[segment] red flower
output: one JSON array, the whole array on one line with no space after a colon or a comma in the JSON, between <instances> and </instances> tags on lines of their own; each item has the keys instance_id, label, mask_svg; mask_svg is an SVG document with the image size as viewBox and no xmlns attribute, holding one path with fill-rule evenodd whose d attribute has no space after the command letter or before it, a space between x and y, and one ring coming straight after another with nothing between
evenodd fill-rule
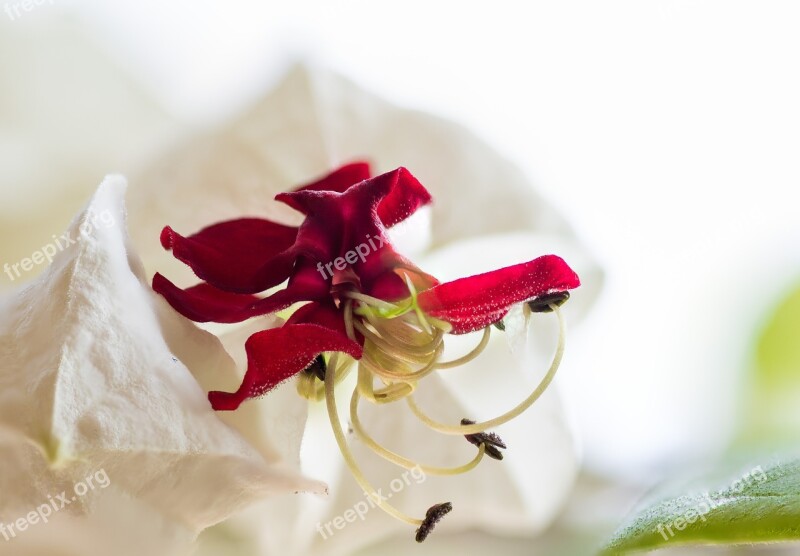
<instances>
[{"instance_id":1,"label":"red flower","mask_svg":"<svg viewBox=\"0 0 800 556\"><path fill-rule=\"evenodd\" d=\"M386 230L410 216L432 200L428 191L403 167L370 179L369 167L362 162L342 167L318 181L275 197L305 215L300 227L287 226L259 218L244 218L213 225L185 238L166 226L161 235L162 244L204 281L184 291L157 273L152 286L178 311L194 321L230 323L284 310L303 302L282 327L255 333L246 343L248 367L242 384L236 393L210 392L209 399L216 410L233 410L249 398L261 396L285 380L301 373L300 392L310 398L322 396L322 380L329 409L335 413L332 388L355 360L359 360L359 385L353 397L357 407L358 395L378 404L407 398L413 410L433 428L452 434L451 427L436 424L414 406L409 394L428 373L460 362L441 362L443 336L484 330L484 339L469 359L477 355L488 340L490 326L502 320L512 306L539 298L541 307L553 307L548 296L579 287L579 278L562 259L552 254L494 271L442 284L395 251ZM475 440L488 423L457 425L454 430ZM336 434L344 455L353 466L342 435ZM502 423L522 411L518 408L490 424ZM257 295L286 282L286 286L264 296ZM331 417L335 432L339 419ZM332 354L328 363L320 355ZM561 346L552 370L557 368ZM534 403L536 391L526 403Z\"/></svg>"}]
</instances>

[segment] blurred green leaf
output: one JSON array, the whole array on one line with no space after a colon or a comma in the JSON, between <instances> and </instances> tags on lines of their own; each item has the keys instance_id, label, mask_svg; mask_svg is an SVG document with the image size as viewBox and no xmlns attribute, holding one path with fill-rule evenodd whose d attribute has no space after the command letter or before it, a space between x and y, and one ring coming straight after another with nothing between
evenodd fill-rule
<instances>
[{"instance_id":1,"label":"blurred green leaf","mask_svg":"<svg viewBox=\"0 0 800 556\"><path fill-rule=\"evenodd\" d=\"M705 544L728 545L800 540L800 458L774 459L769 464L746 466L720 480L717 476L694 485L692 489L663 496L636 511L628 524L619 529L604 551L605 555L621 554L676 546Z\"/></svg>"},{"instance_id":2,"label":"blurred green leaf","mask_svg":"<svg viewBox=\"0 0 800 556\"><path fill-rule=\"evenodd\" d=\"M758 341L756 355L756 361L760 377L766 382L779 386L786 381L800 382L800 287L789 295L779 306L766 325Z\"/></svg>"},{"instance_id":3,"label":"blurred green leaf","mask_svg":"<svg viewBox=\"0 0 800 556\"><path fill-rule=\"evenodd\" d=\"M796 444L800 438L800 287L792 291L777 307L756 339L753 375L750 386L747 390L746 404L743 414L742 432L737 443L739 447Z\"/></svg>"}]
</instances>

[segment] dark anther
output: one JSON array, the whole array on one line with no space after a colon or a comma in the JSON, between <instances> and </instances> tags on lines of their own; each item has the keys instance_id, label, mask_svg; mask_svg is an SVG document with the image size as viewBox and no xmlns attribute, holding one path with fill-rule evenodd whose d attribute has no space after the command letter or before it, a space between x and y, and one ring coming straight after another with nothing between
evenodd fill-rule
<instances>
[{"instance_id":1,"label":"dark anther","mask_svg":"<svg viewBox=\"0 0 800 556\"><path fill-rule=\"evenodd\" d=\"M545 313L552 312L551 304L558 307L562 306L570 297L570 293L566 291L543 295L535 298L527 302L528 305L531 311L537 313Z\"/></svg>"},{"instance_id":2,"label":"dark anther","mask_svg":"<svg viewBox=\"0 0 800 556\"><path fill-rule=\"evenodd\" d=\"M503 455L499 450L508 448L496 433L490 433L484 432L472 434L464 435L467 440L474 445L479 447L484 444L484 453L491 458L498 460L503 460ZM461 420L461 425L471 425L476 423L466 418Z\"/></svg>"},{"instance_id":3,"label":"dark anther","mask_svg":"<svg viewBox=\"0 0 800 556\"><path fill-rule=\"evenodd\" d=\"M420 526L416 531L416 541L420 543L426 539L433 530L436 524L447 514L453 509L451 502L445 502L447 503L437 504L428 509L422 524Z\"/></svg>"},{"instance_id":4,"label":"dark anther","mask_svg":"<svg viewBox=\"0 0 800 556\"><path fill-rule=\"evenodd\" d=\"M498 330L505 331L506 329L505 325L502 319L493 323L493 324Z\"/></svg>"},{"instance_id":5,"label":"dark anther","mask_svg":"<svg viewBox=\"0 0 800 556\"><path fill-rule=\"evenodd\" d=\"M324 357L321 353L315 359L304 371L305 373L316 376L319 380L324 381L326 375L327 365L325 361Z\"/></svg>"}]
</instances>

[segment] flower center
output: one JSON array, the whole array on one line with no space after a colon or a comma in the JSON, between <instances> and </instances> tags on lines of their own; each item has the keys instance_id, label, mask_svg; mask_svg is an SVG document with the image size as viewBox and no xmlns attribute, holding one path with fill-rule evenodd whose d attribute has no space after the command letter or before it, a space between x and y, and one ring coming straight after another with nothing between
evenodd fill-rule
<instances>
[{"instance_id":1,"label":"flower center","mask_svg":"<svg viewBox=\"0 0 800 556\"><path fill-rule=\"evenodd\" d=\"M378 455L397 466L411 470L418 468L430 475L455 475L465 473L476 467L486 454L495 459L503 459L498 449L506 447L496 434L485 432L519 416L541 396L554 378L564 352L565 326L559 308L562 300L551 299L529 306L522 307L528 316L534 307L545 308L555 313L559 323L559 339L551 367L531 394L511 410L495 418L478 424L466 418L457 424L440 423L429 417L416 403L413 395L419 383L427 376L435 371L459 367L478 357L489 343L492 326L485 327L478 343L472 351L454 360L442 361L445 334L450 330L450 324L428 317L418 306L414 287L409 283L411 298L397 303L391 303L353 291L344 291L341 299L348 338L355 340L363 336L363 355L357 366L357 383L350 400L350 421L354 432L361 441ZM362 399L374 404L387 404L405 400L412 413L429 428L447 435L462 435L477 447L477 454L462 466L442 467L424 464L389 450L369 435L359 418L358 409ZM298 388L299 393L309 399L325 399L330 421L338 446L349 469L360 486L376 505L393 517L417 527L417 541L422 542L441 518L452 508L449 503L436 504L421 518L410 516L386 502L367 479L353 456L342 428L334 395L335 386L343 380L353 366L353 359L334 352L327 363L316 361L306 372L301 373Z\"/></svg>"}]
</instances>

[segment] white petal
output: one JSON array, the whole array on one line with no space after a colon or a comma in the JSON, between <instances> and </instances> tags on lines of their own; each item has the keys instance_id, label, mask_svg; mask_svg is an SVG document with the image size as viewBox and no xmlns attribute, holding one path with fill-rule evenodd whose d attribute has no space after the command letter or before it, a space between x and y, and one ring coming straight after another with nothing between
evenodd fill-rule
<instances>
[{"instance_id":1,"label":"white petal","mask_svg":"<svg viewBox=\"0 0 800 556\"><path fill-rule=\"evenodd\" d=\"M68 233L76 244L65 247L45 274L6 301L0 327L0 427L3 452L0 509L4 516L30 510L51 494L70 489L76 480L102 468L114 487L194 531L215 523L252 502L270 494L302 490L321 491L325 486L305 479L295 471L271 464L216 415L186 364L202 375L212 368L223 374L238 374L233 363L214 337L197 329L165 306L144 281L140 261L127 245L122 198L126 181L112 176L103 182L86 210L73 223ZM91 512L103 490L93 490L71 507L73 513Z\"/></svg>"},{"instance_id":2,"label":"white petal","mask_svg":"<svg viewBox=\"0 0 800 556\"><path fill-rule=\"evenodd\" d=\"M456 532L476 528L500 534L532 534L540 531L549 524L569 493L577 467L572 437L565 425L558 399L548 392L538 404L516 422L502 427L498 431L509 446L506 459L500 462L486 458L477 468L466 474L453 477L426 476L394 466L379 458L358 440L352 441L353 451L372 483L386 495L391 494L390 503L417 517L421 517L432 504L447 501L453 502L454 510L438 527L438 531ZM364 426L373 437L391 450L429 465L450 466L464 464L474 456L474 447L460 436L441 436L424 427L410 412L404 403L379 406L363 403L360 414ZM410 552L415 544L413 527L390 518L378 509L370 509L363 521L358 519L339 530L332 524L333 520L365 501L362 491L346 471L341 482L332 491L334 505L326 519L306 532L315 536L317 553L328 555L346 554L391 535L404 532L400 542ZM478 412L469 410L435 374L421 382L416 398L420 406L426 408L436 419L456 424L463 417L487 417ZM492 371L482 373L484 379L491 378ZM486 410L491 411L497 409L488 403ZM495 376L509 372L495 370Z\"/></svg>"},{"instance_id":3,"label":"white petal","mask_svg":"<svg viewBox=\"0 0 800 556\"><path fill-rule=\"evenodd\" d=\"M249 215L258 215L296 224L298 216L272 199L275 194L323 174L336 165L356 159L369 159L378 173L405 165L434 194L430 241L432 247L482 234L530 230L567 235L571 233L561 217L536 193L518 169L463 127L427 114L399 108L363 90L346 79L329 72L297 67L249 113L217 133L192 139L135 180L130 193L133 237L148 266L175 277L178 265L158 245L159 230L167 223L181 233L191 233L212 222ZM186 281L192 277L184 269Z\"/></svg>"},{"instance_id":4,"label":"white petal","mask_svg":"<svg viewBox=\"0 0 800 556\"><path fill-rule=\"evenodd\" d=\"M193 551L194 534L179 523L167 519L155 512L147 505L115 489L112 484L96 501L92 513L78 516L64 511L48 516L46 524L40 520L12 537L8 530L9 540L0 539L0 556L107 556L111 554L118 556L139 556L143 554L156 554L160 556L189 556Z\"/></svg>"},{"instance_id":5,"label":"white petal","mask_svg":"<svg viewBox=\"0 0 800 556\"><path fill-rule=\"evenodd\" d=\"M305 554L309 543L308 537L298 534L298 528L314 518L320 506L327 504L325 498L300 494L277 495L256 504L247 510L204 532L199 539L198 556L225 553L292 556ZM319 414L309 420L309 402L297 394L295 381L290 380L280 385L262 399L249 401L233 412L224 412L219 415L268 458L279 457L281 462L296 470L301 470L301 440L307 449L317 443ZM281 326L282 319L270 315L252 320L220 337L226 349L233 357L242 374L246 367L245 341L252 334L260 330ZM303 470L307 475L326 479L336 474L317 472L313 465L302 465ZM213 386L206 386L213 377L205 377L199 381L207 388L235 389L239 384L223 386L217 378ZM324 456L338 455L334 444ZM335 460L327 462L326 467L338 467L339 462ZM310 430L306 428L308 420L313 422Z\"/></svg>"},{"instance_id":6,"label":"white petal","mask_svg":"<svg viewBox=\"0 0 800 556\"><path fill-rule=\"evenodd\" d=\"M299 453L308 414L308 402L297 394L294 381L287 381L276 388L263 398L249 401L235 411L217 413L220 418L234 428L270 462L281 462L292 469L300 470ZM215 390L234 391L238 389L247 368L245 342L254 333L283 325L283 319L269 315L250 320L238 327L226 326L227 330L219 338L226 350L234 360L236 372L228 374L221 373L220 369L208 368L202 373L194 373L195 377L205 391Z\"/></svg>"}]
</instances>

